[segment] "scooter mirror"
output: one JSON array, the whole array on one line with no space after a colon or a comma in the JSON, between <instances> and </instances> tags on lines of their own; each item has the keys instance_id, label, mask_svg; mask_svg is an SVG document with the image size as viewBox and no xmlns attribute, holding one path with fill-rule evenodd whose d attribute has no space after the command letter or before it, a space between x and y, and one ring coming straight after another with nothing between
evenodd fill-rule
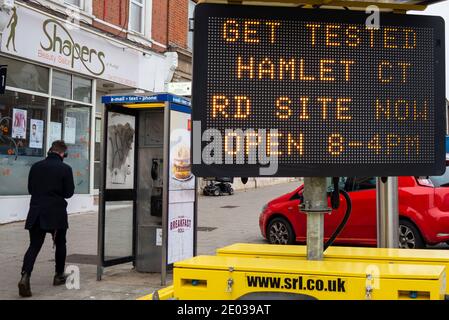
<instances>
[{"instance_id":1,"label":"scooter mirror","mask_svg":"<svg viewBox=\"0 0 449 320\"><path fill-rule=\"evenodd\" d=\"M241 177L241 181L244 185L245 184L248 182L248 177Z\"/></svg>"}]
</instances>

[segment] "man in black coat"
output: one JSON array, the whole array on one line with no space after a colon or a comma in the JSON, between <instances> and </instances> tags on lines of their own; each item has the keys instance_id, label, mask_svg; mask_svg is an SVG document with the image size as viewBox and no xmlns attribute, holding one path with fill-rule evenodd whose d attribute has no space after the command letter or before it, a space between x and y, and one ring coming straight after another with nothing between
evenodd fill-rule
<instances>
[{"instance_id":1,"label":"man in black coat","mask_svg":"<svg viewBox=\"0 0 449 320\"><path fill-rule=\"evenodd\" d=\"M65 283L66 279L64 272L65 268L66 250L66 233L68 228L67 205L66 199L72 197L74 193L74 184L73 175L71 167L62 161L67 155L67 147L64 141L54 141L49 151L47 158L34 164L31 168L28 179L28 190L31 195L30 207L26 222L25 229L29 230L30 240L30 245L24 257L21 280L18 285L20 297L31 297L30 278L34 265L36 259L45 239L46 233L51 233L56 248L55 253L56 268L53 285L60 285Z\"/></svg>"}]
</instances>

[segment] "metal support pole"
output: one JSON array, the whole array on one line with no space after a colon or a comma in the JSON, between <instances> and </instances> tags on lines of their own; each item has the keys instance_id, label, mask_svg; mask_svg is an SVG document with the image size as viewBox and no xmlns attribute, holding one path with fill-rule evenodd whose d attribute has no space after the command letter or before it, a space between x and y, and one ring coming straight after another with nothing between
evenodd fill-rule
<instances>
[{"instance_id":1,"label":"metal support pole","mask_svg":"<svg viewBox=\"0 0 449 320\"><path fill-rule=\"evenodd\" d=\"M98 215L98 223L97 246L97 281L101 281L104 269L103 267L104 249L105 218L105 208L104 191L106 187L106 179L105 175L106 169L106 157L107 141L104 140L106 136L107 124L107 118L108 114L106 111L106 105L103 105L101 111L102 115L101 119L101 139L100 150L101 148L100 157L100 188L99 192Z\"/></svg>"},{"instance_id":2,"label":"metal support pole","mask_svg":"<svg viewBox=\"0 0 449 320\"><path fill-rule=\"evenodd\" d=\"M167 281L168 247L168 205L169 173L169 162L170 152L169 148L170 142L170 107L167 101L164 108L164 139L163 152L164 156L163 161L163 190L162 223L162 245L161 278L161 285L165 286Z\"/></svg>"},{"instance_id":3,"label":"metal support pole","mask_svg":"<svg viewBox=\"0 0 449 320\"><path fill-rule=\"evenodd\" d=\"M311 178L304 178L304 202L300 209L307 214L307 260L323 260L324 234L324 214L328 213L332 210L327 205L327 189L326 178L318 177Z\"/></svg>"},{"instance_id":4,"label":"metal support pole","mask_svg":"<svg viewBox=\"0 0 449 320\"><path fill-rule=\"evenodd\" d=\"M382 248L397 248L399 245L399 225L398 202L398 177L382 177L377 179L376 184L376 189L377 195L376 199L377 211L377 247Z\"/></svg>"}]
</instances>

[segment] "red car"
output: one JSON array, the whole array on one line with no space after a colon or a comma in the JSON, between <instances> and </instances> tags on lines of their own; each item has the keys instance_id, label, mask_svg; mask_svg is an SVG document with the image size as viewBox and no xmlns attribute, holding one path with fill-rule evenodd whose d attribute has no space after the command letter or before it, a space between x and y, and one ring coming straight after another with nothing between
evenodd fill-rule
<instances>
[{"instance_id":1,"label":"red car","mask_svg":"<svg viewBox=\"0 0 449 320\"><path fill-rule=\"evenodd\" d=\"M398 182L399 187L400 247L405 248L423 248L427 245L434 245L443 242L449 243L449 169L443 176L427 177L422 178L409 176L399 177ZM345 227L333 244L376 246L376 179L372 177L357 177L355 178L340 178L341 185L349 194L352 201L352 213ZM259 219L259 223L262 235L272 244L283 244L306 243L306 215L298 209L302 198L303 187L301 184L296 190L270 201L263 209ZM325 216L324 235L326 241L342 221L346 208L344 198L340 195L341 201L340 208Z\"/></svg>"}]
</instances>

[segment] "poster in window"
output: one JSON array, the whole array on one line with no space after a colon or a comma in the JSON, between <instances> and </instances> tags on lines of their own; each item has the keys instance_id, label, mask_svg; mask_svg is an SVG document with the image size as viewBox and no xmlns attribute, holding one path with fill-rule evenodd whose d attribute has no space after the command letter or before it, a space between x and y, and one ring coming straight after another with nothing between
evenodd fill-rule
<instances>
[{"instance_id":1,"label":"poster in window","mask_svg":"<svg viewBox=\"0 0 449 320\"><path fill-rule=\"evenodd\" d=\"M195 188L195 180L191 170L191 160L190 147L191 133L189 125L191 117L191 114L171 110L170 131L170 182L169 180L170 191L177 190L189 190Z\"/></svg>"},{"instance_id":2,"label":"poster in window","mask_svg":"<svg viewBox=\"0 0 449 320\"><path fill-rule=\"evenodd\" d=\"M41 149L43 148L44 126L44 120L30 119L30 130L29 147L32 148Z\"/></svg>"},{"instance_id":3,"label":"poster in window","mask_svg":"<svg viewBox=\"0 0 449 320\"><path fill-rule=\"evenodd\" d=\"M58 122L50 122L50 142L49 140L50 145L55 141L63 139L62 138L62 124Z\"/></svg>"},{"instance_id":4,"label":"poster in window","mask_svg":"<svg viewBox=\"0 0 449 320\"><path fill-rule=\"evenodd\" d=\"M135 117L118 113L110 112L108 115L107 142L107 161L106 184L106 189L134 189L134 160L135 138Z\"/></svg>"},{"instance_id":5,"label":"poster in window","mask_svg":"<svg viewBox=\"0 0 449 320\"><path fill-rule=\"evenodd\" d=\"M13 108L13 117L12 134L12 138L25 139L26 139L27 114L27 111L25 110Z\"/></svg>"},{"instance_id":6,"label":"poster in window","mask_svg":"<svg viewBox=\"0 0 449 320\"><path fill-rule=\"evenodd\" d=\"M70 144L75 144L76 142L76 118L72 117L65 117L64 135L64 139L65 143Z\"/></svg>"}]
</instances>

